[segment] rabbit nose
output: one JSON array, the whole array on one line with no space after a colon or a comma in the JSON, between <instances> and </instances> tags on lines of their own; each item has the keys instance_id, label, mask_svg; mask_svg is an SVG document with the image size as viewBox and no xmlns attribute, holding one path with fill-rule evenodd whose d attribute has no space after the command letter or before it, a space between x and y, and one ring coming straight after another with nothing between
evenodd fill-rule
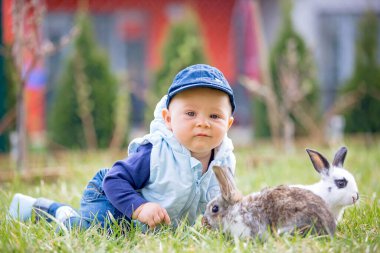
<instances>
[{"instance_id":1,"label":"rabbit nose","mask_svg":"<svg viewBox=\"0 0 380 253\"><path fill-rule=\"evenodd\" d=\"M211 227L211 226L208 221L208 219L204 216L203 215L201 222L202 226L203 226L210 229Z\"/></svg>"},{"instance_id":2,"label":"rabbit nose","mask_svg":"<svg viewBox=\"0 0 380 253\"><path fill-rule=\"evenodd\" d=\"M355 194L357 195L352 197L353 201L353 203L356 203L359 199L359 194L357 193Z\"/></svg>"}]
</instances>

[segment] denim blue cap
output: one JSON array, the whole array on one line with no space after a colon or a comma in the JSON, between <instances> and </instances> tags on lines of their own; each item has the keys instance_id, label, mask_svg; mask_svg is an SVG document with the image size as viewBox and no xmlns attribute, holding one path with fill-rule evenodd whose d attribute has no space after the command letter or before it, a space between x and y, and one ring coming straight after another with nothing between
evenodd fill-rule
<instances>
[{"instance_id":1,"label":"denim blue cap","mask_svg":"<svg viewBox=\"0 0 380 253\"><path fill-rule=\"evenodd\" d=\"M219 90L225 92L229 97L232 109L232 114L235 110L235 104L233 91L230 86L228 82L222 73L217 68L204 64L195 64L197 65L192 65L180 71L175 77L168 91L168 96L166 104L167 108L168 108L171 100L176 94L180 92L191 88L200 87L210 88Z\"/></svg>"}]
</instances>

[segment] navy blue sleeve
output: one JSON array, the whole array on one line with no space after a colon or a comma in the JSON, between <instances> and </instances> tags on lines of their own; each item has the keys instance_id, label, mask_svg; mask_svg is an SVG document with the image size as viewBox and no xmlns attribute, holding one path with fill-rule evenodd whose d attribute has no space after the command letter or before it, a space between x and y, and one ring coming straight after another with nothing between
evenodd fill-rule
<instances>
[{"instance_id":1,"label":"navy blue sleeve","mask_svg":"<svg viewBox=\"0 0 380 253\"><path fill-rule=\"evenodd\" d=\"M117 161L105 176L103 183L103 189L111 204L128 218L131 219L133 213L141 204L148 202L137 191L145 186L149 179L150 175L150 159L152 144L149 143L140 147L137 152L130 155L123 160Z\"/></svg>"}]
</instances>

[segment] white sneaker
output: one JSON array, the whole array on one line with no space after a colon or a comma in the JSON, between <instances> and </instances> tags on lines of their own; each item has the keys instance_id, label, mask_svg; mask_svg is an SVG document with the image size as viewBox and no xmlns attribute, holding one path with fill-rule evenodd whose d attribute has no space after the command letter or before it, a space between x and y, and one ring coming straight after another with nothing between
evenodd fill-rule
<instances>
[{"instance_id":1,"label":"white sneaker","mask_svg":"<svg viewBox=\"0 0 380 253\"><path fill-rule=\"evenodd\" d=\"M32 197L18 193L16 193L13 198L9 208L9 214L11 218L16 219L21 221L25 221L31 218L33 207L33 205L36 201L36 199Z\"/></svg>"},{"instance_id":2,"label":"white sneaker","mask_svg":"<svg viewBox=\"0 0 380 253\"><path fill-rule=\"evenodd\" d=\"M74 217L80 217L80 216L72 207L68 206L62 206L58 208L56 212L55 217L59 222L62 222L69 218Z\"/></svg>"}]
</instances>

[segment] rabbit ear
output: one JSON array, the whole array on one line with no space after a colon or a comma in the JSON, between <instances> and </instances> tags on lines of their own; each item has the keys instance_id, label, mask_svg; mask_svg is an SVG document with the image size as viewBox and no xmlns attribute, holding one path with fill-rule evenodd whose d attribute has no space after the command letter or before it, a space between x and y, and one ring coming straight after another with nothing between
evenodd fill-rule
<instances>
[{"instance_id":1,"label":"rabbit ear","mask_svg":"<svg viewBox=\"0 0 380 253\"><path fill-rule=\"evenodd\" d=\"M341 147L337 152L335 155L334 159L332 165L333 163L333 166L339 167L343 167L344 162L346 157L347 152L347 148L345 147Z\"/></svg>"},{"instance_id":2,"label":"rabbit ear","mask_svg":"<svg viewBox=\"0 0 380 253\"><path fill-rule=\"evenodd\" d=\"M242 198L242 196L240 192L237 188L234 181L232 174L228 168L227 167L213 166L213 170L215 174L220 186L223 199L230 204L233 204L240 201Z\"/></svg>"},{"instance_id":3,"label":"rabbit ear","mask_svg":"<svg viewBox=\"0 0 380 253\"><path fill-rule=\"evenodd\" d=\"M318 152L310 149L306 149L307 152L312 162L314 167L319 174L320 174L323 172L325 172L327 176L329 173L330 164L325 157Z\"/></svg>"}]
</instances>

